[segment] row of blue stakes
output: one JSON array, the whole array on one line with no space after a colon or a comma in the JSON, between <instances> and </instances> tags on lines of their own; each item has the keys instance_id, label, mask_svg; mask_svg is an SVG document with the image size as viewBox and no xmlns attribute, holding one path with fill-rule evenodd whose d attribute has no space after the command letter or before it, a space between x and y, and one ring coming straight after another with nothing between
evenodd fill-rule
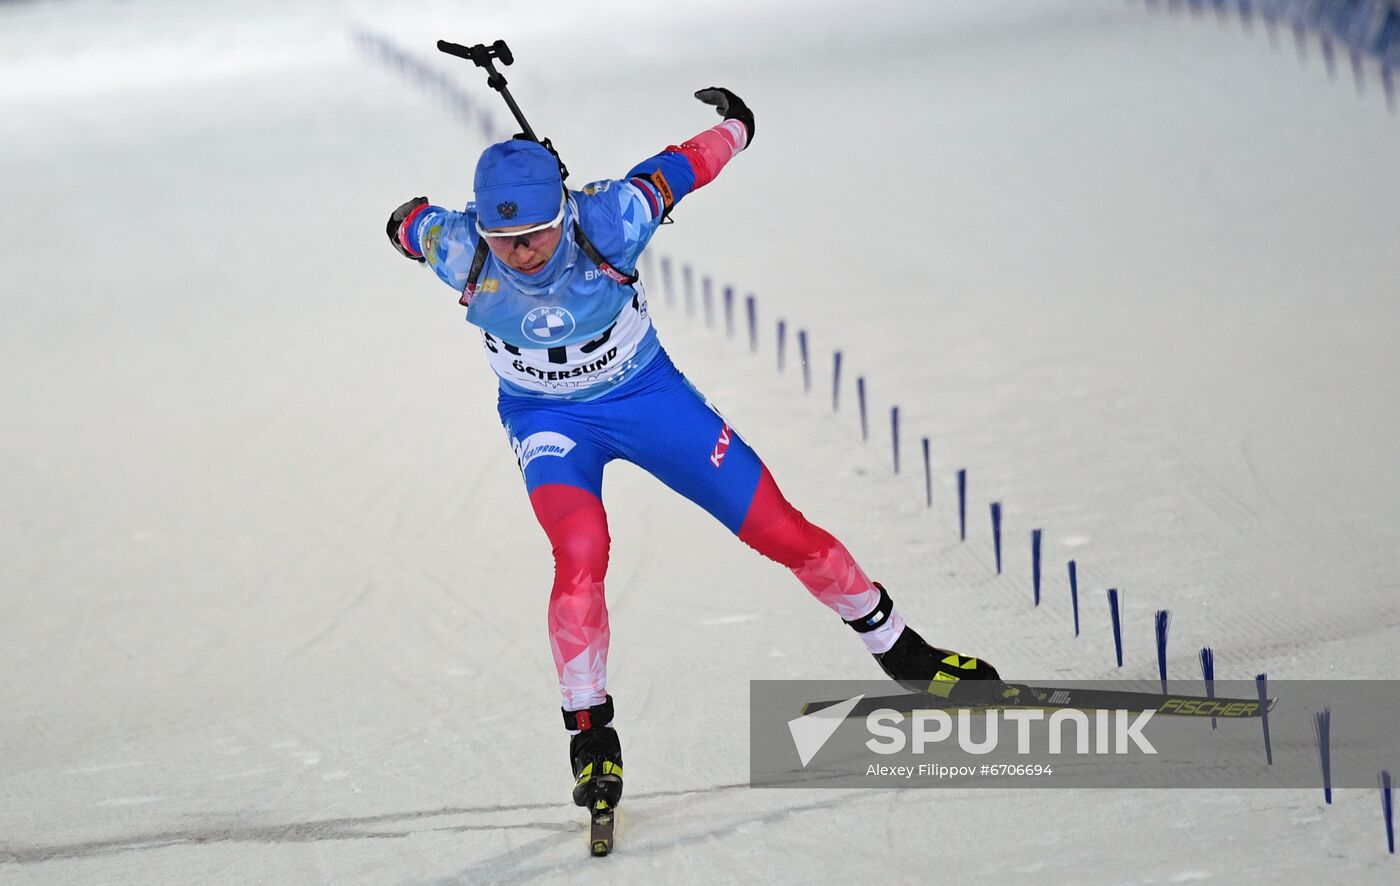
<instances>
[{"instance_id":1,"label":"row of blue stakes","mask_svg":"<svg viewBox=\"0 0 1400 886\"><path fill-rule=\"evenodd\" d=\"M398 70L449 106L464 124L475 122L487 143L504 138L491 114L442 72L405 51L381 35L360 29L351 35L358 48L378 62ZM1330 709L1314 715L1326 802L1333 802L1330 775ZM1166 609L1154 613L1158 667L1163 693L1167 692L1167 638L1171 615ZM1107 589L1117 667L1123 667L1120 591ZM1390 772L1382 771L1380 781L1388 849L1394 854L1393 799ZM804 328L794 330L805 391L811 392L812 383L809 336ZM1040 606L1042 529L1034 529L1031 534L1033 599ZM757 352L759 335L756 296L748 293L743 300L750 352ZM860 375L854 380L862 440L870 441L866 378ZM736 298L734 286L724 286L721 297L725 335L733 339L736 327ZM966 541L967 469L957 470L959 539ZM715 325L715 303L712 279L705 275L700 282L702 311L707 328ZM695 311L695 274L688 264L680 268L685 313L691 317ZM997 575L1002 573L1001 502L990 504ZM900 410L897 404L890 409L893 472L900 474ZM1077 564L1073 559L1067 563L1075 636L1080 634ZM930 438L921 438L926 507L933 507ZM659 259L662 286L668 303L675 305L674 266L668 256ZM839 411L844 353L833 351L832 411ZM1214 652L1207 646L1198 654L1208 696L1214 696ZM788 324L780 318L776 327L777 369L785 370ZM1262 721L1266 758L1271 766L1273 759L1266 705ZM1256 679L1260 701L1267 699L1267 675L1259 674ZM654 279L650 253L643 252L643 278Z\"/></svg>"},{"instance_id":2,"label":"row of blue stakes","mask_svg":"<svg viewBox=\"0 0 1400 886\"><path fill-rule=\"evenodd\" d=\"M1334 79L1337 72L1337 45L1341 45L1349 55L1357 96L1365 94L1364 69L1368 60L1377 65L1388 108L1392 114L1397 110L1395 70L1400 67L1400 12L1390 0L1143 0L1147 9L1152 12L1162 8L1174 13L1189 11L1200 17L1212 8L1222 22L1232 16L1238 17L1246 30L1253 28L1256 16L1263 21L1271 42L1276 47L1280 44L1279 30L1281 26L1291 29L1299 63L1306 64L1309 35L1317 35L1328 77Z\"/></svg>"},{"instance_id":3,"label":"row of blue stakes","mask_svg":"<svg viewBox=\"0 0 1400 886\"><path fill-rule=\"evenodd\" d=\"M1326 804L1332 804L1330 753L1331 710L1326 708L1314 715L1314 732L1317 742ZM1167 693L1167 637L1172 614L1166 609L1154 612L1157 661L1162 692ZM1381 771L1379 779L1388 852L1395 853L1392 781L1389 771ZM1123 666L1121 593L1118 588L1107 589L1117 668ZM1031 535L1033 605L1040 606L1043 529L1033 529ZM1274 764L1267 706L1267 674L1260 673L1255 679L1262 712L1261 721L1267 764ZM749 352L756 353L759 347L757 298L747 293L743 300ZM736 288L727 285L722 288L721 301L725 336L733 339L736 325ZM807 330L799 329L795 332L805 392L812 390L810 344ZM706 327L715 328L714 284L710 277L702 276L699 287L701 309ZM695 273L689 264L680 267L683 308L687 317L695 316ZM990 503L996 573L1002 574L1002 503ZM668 306L675 306L675 266L668 256L659 260L660 280ZM862 441L870 441L865 377L857 376L855 386ZM1075 637L1080 635L1077 562L1071 558L1067 565ZM959 535L966 542L967 469L957 470ZM900 413L898 405L890 407L893 473L900 474ZM926 507L933 507L930 437L921 438ZM1214 657L1211 647L1203 647L1198 656L1208 697L1214 697ZM840 411L843 352L833 350L832 411ZM788 323L780 318L776 323L777 371L785 371ZM642 278L655 279L650 253L643 253ZM1212 717L1212 729L1219 724Z\"/></svg>"}]
</instances>

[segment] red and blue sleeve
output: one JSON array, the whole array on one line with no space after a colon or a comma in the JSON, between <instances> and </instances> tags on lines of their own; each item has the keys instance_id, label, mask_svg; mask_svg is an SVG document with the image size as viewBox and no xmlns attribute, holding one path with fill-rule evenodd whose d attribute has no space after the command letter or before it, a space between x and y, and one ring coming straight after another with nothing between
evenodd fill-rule
<instances>
[{"instance_id":1,"label":"red and blue sleeve","mask_svg":"<svg viewBox=\"0 0 1400 886\"><path fill-rule=\"evenodd\" d=\"M633 167L625 179L637 187L650 202L654 219L664 217L683 197L713 180L724 166L747 145L748 133L741 121L730 119L710 128L677 146L673 145Z\"/></svg>"}]
</instances>

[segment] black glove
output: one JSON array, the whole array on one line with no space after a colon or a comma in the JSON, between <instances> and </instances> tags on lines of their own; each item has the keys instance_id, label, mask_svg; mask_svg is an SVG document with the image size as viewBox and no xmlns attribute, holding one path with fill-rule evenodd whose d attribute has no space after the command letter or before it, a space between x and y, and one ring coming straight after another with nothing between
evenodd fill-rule
<instances>
[{"instance_id":1,"label":"black glove","mask_svg":"<svg viewBox=\"0 0 1400 886\"><path fill-rule=\"evenodd\" d=\"M695 97L704 103L715 106L718 113L726 119L737 119L747 128L748 144L752 143L755 133L754 115L742 99L726 88L718 87L711 87L694 92Z\"/></svg>"},{"instance_id":2,"label":"black glove","mask_svg":"<svg viewBox=\"0 0 1400 886\"><path fill-rule=\"evenodd\" d=\"M424 262L425 258L421 255L416 255L408 251L401 240L399 234L403 222L413 214L419 208L428 204L429 200L425 197L416 197L400 205L391 215L386 226L386 232L390 241L398 252L406 257L419 262Z\"/></svg>"}]
</instances>

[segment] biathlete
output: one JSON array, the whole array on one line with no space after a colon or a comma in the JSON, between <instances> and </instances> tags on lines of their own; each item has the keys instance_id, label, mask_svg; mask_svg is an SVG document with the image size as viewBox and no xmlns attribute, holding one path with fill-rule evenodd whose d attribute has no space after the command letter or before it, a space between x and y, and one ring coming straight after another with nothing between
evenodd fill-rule
<instances>
[{"instance_id":1,"label":"biathlete","mask_svg":"<svg viewBox=\"0 0 1400 886\"><path fill-rule=\"evenodd\" d=\"M475 168L474 200L459 212L432 205L422 196L395 209L387 225L388 238L402 255L427 265L462 297L467 320L481 329L487 360L499 378L498 412L519 462L534 513L552 545L555 569L548 611L548 635L559 679L577 805L616 804L622 793L622 756L606 685L609 627L604 587L610 541L601 492L604 465L615 458L632 462L710 513L751 548L789 568L810 593L853 628L885 673L907 688L960 700L990 700L1012 692L989 663L930 646L901 618L885 588L869 579L841 542L808 520L786 500L760 458L691 385L660 346L635 269L640 254L676 203L708 183L754 139L754 116L745 103L726 88L708 88L694 94L722 114L724 121L635 165L624 177L567 190L556 155L535 141L520 137L487 147Z\"/></svg>"}]
</instances>

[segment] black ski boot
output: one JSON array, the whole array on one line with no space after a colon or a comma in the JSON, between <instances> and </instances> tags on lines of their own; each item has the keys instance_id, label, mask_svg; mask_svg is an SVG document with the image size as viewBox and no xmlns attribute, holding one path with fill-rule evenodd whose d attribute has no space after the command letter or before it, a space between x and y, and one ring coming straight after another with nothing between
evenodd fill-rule
<instances>
[{"instance_id":1,"label":"black ski boot","mask_svg":"<svg viewBox=\"0 0 1400 886\"><path fill-rule=\"evenodd\" d=\"M995 668L986 661L931 646L907 624L889 651L873 656L884 672L901 685L914 692L929 694L955 703L978 704L1017 703L1020 699L1020 689L1004 683ZM883 586L875 583L881 594L879 604L869 615L848 623L858 632L869 632L885 622L893 610L893 603Z\"/></svg>"},{"instance_id":2,"label":"black ski boot","mask_svg":"<svg viewBox=\"0 0 1400 886\"><path fill-rule=\"evenodd\" d=\"M575 805L591 809L609 809L616 806L622 794L622 759L619 738L610 724L613 718L613 705L611 697L607 695L605 703L580 711L563 711L566 728L579 731L570 740L570 762L576 782L572 792Z\"/></svg>"}]
</instances>

